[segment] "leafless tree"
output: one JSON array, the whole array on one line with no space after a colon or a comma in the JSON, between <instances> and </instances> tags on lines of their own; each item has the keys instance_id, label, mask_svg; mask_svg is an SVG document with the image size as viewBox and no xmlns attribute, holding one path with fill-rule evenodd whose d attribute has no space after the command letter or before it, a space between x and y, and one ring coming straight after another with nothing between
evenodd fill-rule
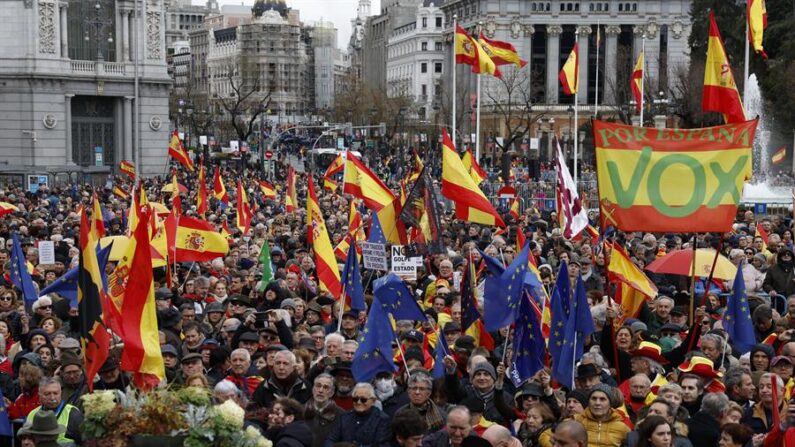
<instances>
[{"instance_id":1,"label":"leafless tree","mask_svg":"<svg viewBox=\"0 0 795 447\"><path fill-rule=\"evenodd\" d=\"M229 64L226 69L226 77L229 83L231 91L229 97L219 97L218 102L229 118L229 124L239 140L246 141L253 131L259 115L267 110L271 100L272 85L263 86L257 65L243 58L238 64Z\"/></svg>"},{"instance_id":2,"label":"leafless tree","mask_svg":"<svg viewBox=\"0 0 795 447\"><path fill-rule=\"evenodd\" d=\"M491 79L488 83L482 82L481 93L486 98L481 98L481 119L489 113L497 116L499 129L493 129L496 135L502 135L502 144L497 143L497 147L504 151L514 146L517 141L521 141L527 135L532 126L542 117L543 113L533 112L532 105L533 93L535 89L532 85L534 81L529 68L518 69L512 66L502 66L502 78ZM486 88L482 84L487 84Z\"/></svg>"}]
</instances>

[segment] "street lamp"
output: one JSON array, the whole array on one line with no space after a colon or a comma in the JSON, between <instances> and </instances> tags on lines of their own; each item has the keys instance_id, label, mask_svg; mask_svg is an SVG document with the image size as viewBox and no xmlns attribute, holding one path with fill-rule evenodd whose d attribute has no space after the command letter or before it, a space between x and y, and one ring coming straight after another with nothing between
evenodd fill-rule
<instances>
[{"instance_id":1,"label":"street lamp","mask_svg":"<svg viewBox=\"0 0 795 447\"><path fill-rule=\"evenodd\" d=\"M94 39L97 43L97 61L103 61L104 59L101 42L102 37L110 26L112 26L113 22L110 18L106 18L102 16L102 5L100 4L100 0L97 0L94 6L94 16L92 17L88 16L84 22L87 27L94 29ZM84 33L84 41L88 42L92 41L87 28ZM108 45L113 42L113 37L109 35L107 38Z\"/></svg>"}]
</instances>

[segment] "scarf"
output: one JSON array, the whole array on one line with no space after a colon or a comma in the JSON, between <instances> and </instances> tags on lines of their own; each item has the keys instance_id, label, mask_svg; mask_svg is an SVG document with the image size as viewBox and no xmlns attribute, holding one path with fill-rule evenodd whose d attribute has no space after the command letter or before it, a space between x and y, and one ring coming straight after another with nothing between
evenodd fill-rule
<instances>
[{"instance_id":1,"label":"scarf","mask_svg":"<svg viewBox=\"0 0 795 447\"><path fill-rule=\"evenodd\" d=\"M446 422L441 412L438 408L432 401L428 400L425 404L418 406L410 403L410 408L416 409L425 419L430 431L435 431L444 427Z\"/></svg>"}]
</instances>

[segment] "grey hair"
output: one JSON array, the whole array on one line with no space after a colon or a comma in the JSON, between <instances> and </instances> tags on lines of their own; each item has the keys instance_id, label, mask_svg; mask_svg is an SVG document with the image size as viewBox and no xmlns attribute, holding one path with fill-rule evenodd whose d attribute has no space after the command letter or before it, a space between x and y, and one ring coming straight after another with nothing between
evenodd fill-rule
<instances>
[{"instance_id":1,"label":"grey hair","mask_svg":"<svg viewBox=\"0 0 795 447\"><path fill-rule=\"evenodd\" d=\"M330 374L324 372L319 374L319 375L315 377L313 384L317 382L317 380L322 378L324 379L328 379L331 383L332 391L336 391L336 386L334 377Z\"/></svg>"},{"instance_id":2,"label":"grey hair","mask_svg":"<svg viewBox=\"0 0 795 447\"><path fill-rule=\"evenodd\" d=\"M228 393L233 393L236 395L240 395L241 391L234 383L228 380L224 379L217 383L214 388L215 392L227 394Z\"/></svg>"},{"instance_id":3,"label":"grey hair","mask_svg":"<svg viewBox=\"0 0 795 447\"><path fill-rule=\"evenodd\" d=\"M701 410L716 419L720 419L721 415L725 411L729 404L729 398L723 393L706 393L703 398L701 408Z\"/></svg>"},{"instance_id":4,"label":"grey hair","mask_svg":"<svg viewBox=\"0 0 795 447\"><path fill-rule=\"evenodd\" d=\"M230 353L230 358L236 354L243 354L247 361L251 362L251 356L248 350L247 350L243 348L237 348Z\"/></svg>"},{"instance_id":5,"label":"grey hair","mask_svg":"<svg viewBox=\"0 0 795 447\"><path fill-rule=\"evenodd\" d=\"M656 361L647 357L643 357L649 364L651 371L658 374L664 375L665 371L662 365Z\"/></svg>"},{"instance_id":6,"label":"grey hair","mask_svg":"<svg viewBox=\"0 0 795 447\"><path fill-rule=\"evenodd\" d=\"M598 306L593 306L590 310L591 315L594 321L600 325L604 325L606 320L606 308L600 305Z\"/></svg>"},{"instance_id":7,"label":"grey hair","mask_svg":"<svg viewBox=\"0 0 795 447\"><path fill-rule=\"evenodd\" d=\"M205 277L201 276L194 279L194 285L197 286L205 287L209 287L210 283L210 279Z\"/></svg>"},{"instance_id":8,"label":"grey hair","mask_svg":"<svg viewBox=\"0 0 795 447\"><path fill-rule=\"evenodd\" d=\"M772 373L765 373L761 375L760 380L765 379L772 379L772 377L776 377L777 382L778 390L784 390L784 384L783 379L779 376Z\"/></svg>"},{"instance_id":9,"label":"grey hair","mask_svg":"<svg viewBox=\"0 0 795 447\"><path fill-rule=\"evenodd\" d=\"M722 350L724 344L724 340L721 336L714 333L708 333L702 336L702 346L704 341L709 341L715 343L715 345L718 350Z\"/></svg>"},{"instance_id":10,"label":"grey hair","mask_svg":"<svg viewBox=\"0 0 795 447\"><path fill-rule=\"evenodd\" d=\"M469 410L466 406L461 405L457 405L449 409L447 414L448 418L455 412L456 413L462 413L466 415L467 420L470 420L471 416L471 414Z\"/></svg>"},{"instance_id":11,"label":"grey hair","mask_svg":"<svg viewBox=\"0 0 795 447\"><path fill-rule=\"evenodd\" d=\"M583 354L582 360L592 359L594 364L603 369L608 369L609 367L602 354L593 350Z\"/></svg>"},{"instance_id":12,"label":"grey hair","mask_svg":"<svg viewBox=\"0 0 795 447\"><path fill-rule=\"evenodd\" d=\"M358 349L359 343L355 340L345 340L342 345L345 346L353 346L354 349Z\"/></svg>"},{"instance_id":13,"label":"grey hair","mask_svg":"<svg viewBox=\"0 0 795 447\"><path fill-rule=\"evenodd\" d=\"M285 351L280 351L275 354L274 358L279 355L287 356L290 360L293 365L297 362L297 358L295 354L291 351L287 350L283 350Z\"/></svg>"},{"instance_id":14,"label":"grey hair","mask_svg":"<svg viewBox=\"0 0 795 447\"><path fill-rule=\"evenodd\" d=\"M668 392L675 392L681 397L683 393L683 390L679 384L671 382L659 387L658 397Z\"/></svg>"},{"instance_id":15,"label":"grey hair","mask_svg":"<svg viewBox=\"0 0 795 447\"><path fill-rule=\"evenodd\" d=\"M659 302L663 300L667 300L671 302L671 304L675 304L675 302L673 298L664 295L660 295L656 300L658 302Z\"/></svg>"},{"instance_id":16,"label":"grey hair","mask_svg":"<svg viewBox=\"0 0 795 447\"><path fill-rule=\"evenodd\" d=\"M335 340L339 342L340 344L344 343L345 339L341 334L335 332L335 333L328 334L325 338L324 345L324 346L328 344L331 341Z\"/></svg>"},{"instance_id":17,"label":"grey hair","mask_svg":"<svg viewBox=\"0 0 795 447\"><path fill-rule=\"evenodd\" d=\"M61 384L59 380L53 377L49 377L45 376L39 382L39 389L41 389L46 386L53 385L58 385L60 389L61 385Z\"/></svg>"},{"instance_id":18,"label":"grey hair","mask_svg":"<svg viewBox=\"0 0 795 447\"><path fill-rule=\"evenodd\" d=\"M432 388L433 384L433 380L431 376L427 373L423 371L414 371L408 380L407 384L410 386L412 384L425 382Z\"/></svg>"},{"instance_id":19,"label":"grey hair","mask_svg":"<svg viewBox=\"0 0 795 447\"><path fill-rule=\"evenodd\" d=\"M367 391L369 395L370 398L374 398L376 397L375 392L375 390L372 384L364 382L360 382L355 385L352 391L352 393L359 389L363 389Z\"/></svg>"}]
</instances>

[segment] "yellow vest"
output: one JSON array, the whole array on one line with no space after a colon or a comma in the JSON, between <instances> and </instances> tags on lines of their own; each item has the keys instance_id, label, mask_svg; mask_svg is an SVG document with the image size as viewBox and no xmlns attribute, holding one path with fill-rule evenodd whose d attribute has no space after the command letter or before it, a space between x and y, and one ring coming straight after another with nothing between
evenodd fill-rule
<instances>
[{"instance_id":1,"label":"yellow vest","mask_svg":"<svg viewBox=\"0 0 795 447\"><path fill-rule=\"evenodd\" d=\"M66 403L60 414L58 415L57 420L58 424L62 425L66 428L68 424L71 411L76 408L73 405ZM73 443L76 441L66 436L66 431L65 433L60 434L56 442L63 443ZM35 415L42 407L40 406L35 408L28 414L27 419L28 420L32 421Z\"/></svg>"}]
</instances>

